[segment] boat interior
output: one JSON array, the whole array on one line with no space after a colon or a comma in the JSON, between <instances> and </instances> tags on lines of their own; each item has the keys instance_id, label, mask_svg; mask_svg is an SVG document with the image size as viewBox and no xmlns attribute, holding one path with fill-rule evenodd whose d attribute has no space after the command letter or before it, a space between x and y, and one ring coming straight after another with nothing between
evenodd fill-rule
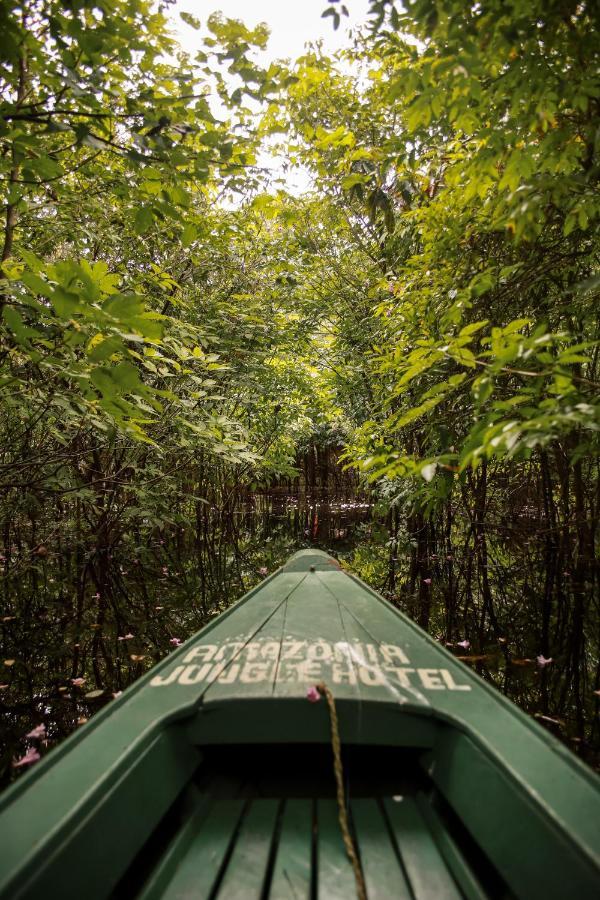
<instances>
[{"instance_id":1,"label":"boat interior","mask_svg":"<svg viewBox=\"0 0 600 900\"><path fill-rule=\"evenodd\" d=\"M202 749L202 760L127 869L113 892L115 900L135 898L245 898L313 898L346 900L356 896L355 876L343 845L336 798L332 749L330 744L211 745ZM343 747L343 770L349 822L362 867L369 900L377 898L512 898L505 880L443 796L423 764L422 751L415 748L348 746Z\"/></svg>"}]
</instances>

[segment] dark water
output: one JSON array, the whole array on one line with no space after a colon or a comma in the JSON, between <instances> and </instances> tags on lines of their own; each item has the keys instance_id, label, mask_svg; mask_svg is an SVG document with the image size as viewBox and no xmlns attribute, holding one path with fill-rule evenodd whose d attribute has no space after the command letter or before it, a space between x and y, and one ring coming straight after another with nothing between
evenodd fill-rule
<instances>
[{"instance_id":1,"label":"dark water","mask_svg":"<svg viewBox=\"0 0 600 900\"><path fill-rule=\"evenodd\" d=\"M598 702L591 676L597 661L598 634L591 617L578 673L567 667L568 635L561 635L559 617L549 625L541 621L539 594L544 577L543 546L530 535L517 542L512 534L490 543L485 592L473 574L473 549L466 545L445 548L445 553L427 553L428 578L415 579L415 545L389 514L380 513L367 499L314 496L261 496L226 511L204 507L193 527L153 530L120 546L77 545L77 535L65 536L66 551L38 553L34 563L17 546L4 551L0 705L2 710L1 775L4 786L29 766L15 766L31 746L43 755L148 669L301 548L315 546L327 550L403 610L427 625L429 632L594 766L598 761ZM544 642L552 662L541 666L537 660ZM46 734L28 739L26 734L43 724ZM492 596L493 616L485 609Z\"/></svg>"}]
</instances>

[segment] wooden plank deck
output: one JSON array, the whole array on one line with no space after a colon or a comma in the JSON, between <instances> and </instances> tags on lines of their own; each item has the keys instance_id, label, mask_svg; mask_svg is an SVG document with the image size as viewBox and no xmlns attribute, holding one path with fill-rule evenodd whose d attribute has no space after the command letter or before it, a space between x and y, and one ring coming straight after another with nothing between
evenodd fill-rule
<instances>
[{"instance_id":1,"label":"wooden plank deck","mask_svg":"<svg viewBox=\"0 0 600 900\"><path fill-rule=\"evenodd\" d=\"M169 872L152 877L139 897L148 900L307 900L352 900L356 895L354 875L341 838L336 800L327 798L278 800L258 797L245 802L218 799L199 825L191 819L185 833L174 838L168 865ZM430 828L413 796L400 798L361 798L350 803L349 810L370 900L455 900L470 895L457 884ZM463 872L468 872L468 864L462 859Z\"/></svg>"}]
</instances>

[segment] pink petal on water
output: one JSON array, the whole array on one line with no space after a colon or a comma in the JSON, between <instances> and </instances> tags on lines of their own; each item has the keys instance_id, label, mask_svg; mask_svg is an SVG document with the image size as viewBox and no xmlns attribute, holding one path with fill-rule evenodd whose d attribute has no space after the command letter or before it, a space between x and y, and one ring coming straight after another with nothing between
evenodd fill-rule
<instances>
[{"instance_id":1,"label":"pink petal on water","mask_svg":"<svg viewBox=\"0 0 600 900\"><path fill-rule=\"evenodd\" d=\"M39 760L40 756L39 752L33 747L28 747L26 752L24 756L17 760L12 763L13 767L18 767L31 764Z\"/></svg>"},{"instance_id":2,"label":"pink petal on water","mask_svg":"<svg viewBox=\"0 0 600 900\"><path fill-rule=\"evenodd\" d=\"M306 694L306 698L312 703L317 703L320 699L320 694L318 690L314 685L308 688Z\"/></svg>"},{"instance_id":3,"label":"pink petal on water","mask_svg":"<svg viewBox=\"0 0 600 900\"><path fill-rule=\"evenodd\" d=\"M34 739L42 738L46 736L46 727L44 724L40 724L32 729L26 736L27 738Z\"/></svg>"},{"instance_id":4,"label":"pink petal on water","mask_svg":"<svg viewBox=\"0 0 600 900\"><path fill-rule=\"evenodd\" d=\"M553 658L546 658L541 654L537 656L537 663L540 668L543 668L553 662Z\"/></svg>"},{"instance_id":5,"label":"pink petal on water","mask_svg":"<svg viewBox=\"0 0 600 900\"><path fill-rule=\"evenodd\" d=\"M470 640L466 639L461 642L457 642L456 646L458 646L466 650L470 648L471 645Z\"/></svg>"}]
</instances>

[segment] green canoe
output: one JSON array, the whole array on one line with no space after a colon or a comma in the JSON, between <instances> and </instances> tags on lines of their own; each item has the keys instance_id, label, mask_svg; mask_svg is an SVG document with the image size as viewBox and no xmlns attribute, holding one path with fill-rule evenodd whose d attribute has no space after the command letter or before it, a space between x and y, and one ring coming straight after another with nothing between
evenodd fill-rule
<instances>
[{"instance_id":1,"label":"green canoe","mask_svg":"<svg viewBox=\"0 0 600 900\"><path fill-rule=\"evenodd\" d=\"M0 805L0 898L21 898L198 898L345 898L356 897L354 872L341 840L327 700L308 702L315 684L324 683L334 696L342 747L345 806L369 900L396 898L598 898L600 894L600 782L569 751L364 584L340 570L335 560L318 551L302 551L110 704L7 791Z\"/></svg>"}]
</instances>

